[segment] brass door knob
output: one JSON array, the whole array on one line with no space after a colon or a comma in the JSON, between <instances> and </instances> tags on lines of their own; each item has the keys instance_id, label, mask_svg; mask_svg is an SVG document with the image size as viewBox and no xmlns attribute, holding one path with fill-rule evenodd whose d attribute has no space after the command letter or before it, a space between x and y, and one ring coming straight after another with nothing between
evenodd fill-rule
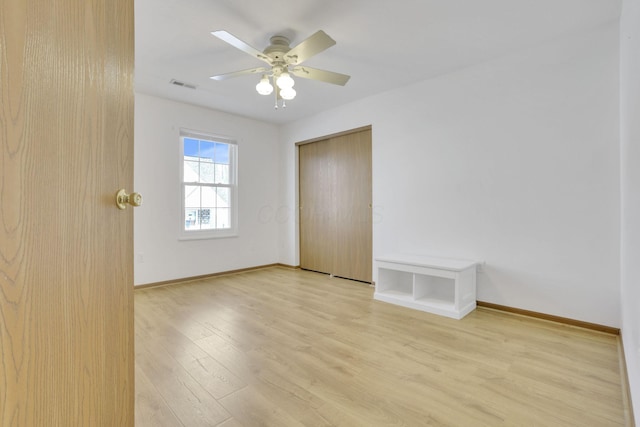
<instances>
[{"instance_id":1,"label":"brass door knob","mask_svg":"<svg viewBox=\"0 0 640 427\"><path fill-rule=\"evenodd\" d=\"M141 194L134 192L130 194L127 194L125 189L120 189L116 195L116 204L118 208L122 210L126 209L127 203L135 207L142 205L143 199Z\"/></svg>"}]
</instances>

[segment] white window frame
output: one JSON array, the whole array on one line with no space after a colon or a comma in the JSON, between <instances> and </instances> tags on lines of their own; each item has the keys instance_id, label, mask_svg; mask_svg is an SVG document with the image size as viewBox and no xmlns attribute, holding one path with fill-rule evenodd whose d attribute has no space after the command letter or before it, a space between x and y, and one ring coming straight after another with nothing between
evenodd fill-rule
<instances>
[{"instance_id":1,"label":"white window frame","mask_svg":"<svg viewBox=\"0 0 640 427\"><path fill-rule=\"evenodd\" d=\"M181 196L180 208L179 240L210 239L232 237L236 237L238 233L238 182L237 178L238 162L238 143L236 139L226 136L222 136L212 133L179 128L179 142L180 198ZM226 187L230 189L230 228L222 229L190 230L185 230L185 187L188 185L197 185L215 187ZM230 145L229 156L229 184L208 184L185 182L184 177L184 138L193 138L201 140L224 143Z\"/></svg>"}]
</instances>

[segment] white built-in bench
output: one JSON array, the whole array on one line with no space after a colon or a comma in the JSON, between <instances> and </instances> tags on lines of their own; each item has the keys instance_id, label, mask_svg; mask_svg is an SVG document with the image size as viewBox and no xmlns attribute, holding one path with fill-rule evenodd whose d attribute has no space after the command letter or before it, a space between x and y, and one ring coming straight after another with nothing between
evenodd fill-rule
<instances>
[{"instance_id":1,"label":"white built-in bench","mask_svg":"<svg viewBox=\"0 0 640 427\"><path fill-rule=\"evenodd\" d=\"M397 254L391 254L376 258L378 276L375 286L374 299L453 318L460 319L476 308L476 261Z\"/></svg>"}]
</instances>

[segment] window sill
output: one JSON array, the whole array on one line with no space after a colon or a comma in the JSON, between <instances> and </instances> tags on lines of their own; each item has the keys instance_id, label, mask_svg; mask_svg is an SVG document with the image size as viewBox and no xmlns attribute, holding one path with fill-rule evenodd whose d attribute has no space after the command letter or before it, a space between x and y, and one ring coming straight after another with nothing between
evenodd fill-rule
<instances>
[{"instance_id":1,"label":"window sill","mask_svg":"<svg viewBox=\"0 0 640 427\"><path fill-rule=\"evenodd\" d=\"M179 234L178 239L179 241L200 240L210 239L231 238L238 237L238 231L233 229L231 230L226 230L204 231L189 231L191 232L184 231Z\"/></svg>"}]
</instances>

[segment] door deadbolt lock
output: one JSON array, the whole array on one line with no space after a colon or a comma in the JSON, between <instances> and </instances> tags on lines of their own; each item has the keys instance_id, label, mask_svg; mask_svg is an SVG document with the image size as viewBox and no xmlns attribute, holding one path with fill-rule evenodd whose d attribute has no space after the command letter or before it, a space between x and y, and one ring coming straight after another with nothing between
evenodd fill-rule
<instances>
[{"instance_id":1,"label":"door deadbolt lock","mask_svg":"<svg viewBox=\"0 0 640 427\"><path fill-rule=\"evenodd\" d=\"M127 194L125 189L120 189L116 195L116 204L118 208L122 210L126 209L127 203L134 207L141 206L143 201L142 194L134 192L130 194Z\"/></svg>"}]
</instances>

